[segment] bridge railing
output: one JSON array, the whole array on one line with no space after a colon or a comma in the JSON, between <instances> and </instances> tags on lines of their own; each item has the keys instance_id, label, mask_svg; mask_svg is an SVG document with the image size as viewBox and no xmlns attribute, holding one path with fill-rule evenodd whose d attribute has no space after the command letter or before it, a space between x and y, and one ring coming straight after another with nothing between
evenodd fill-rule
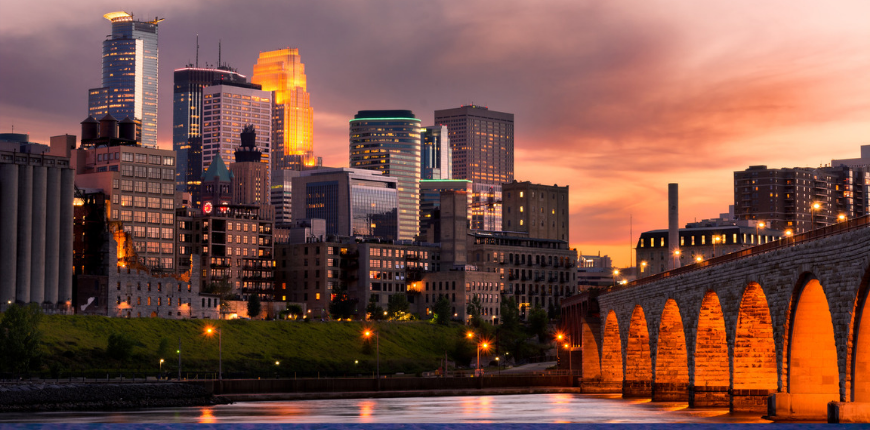
<instances>
[{"instance_id":1,"label":"bridge railing","mask_svg":"<svg viewBox=\"0 0 870 430\"><path fill-rule=\"evenodd\" d=\"M614 292L639 286L713 266L727 263L747 257L761 254L792 246L799 243L803 243L846 232L870 227L870 215L828 226L790 237L785 237L775 241L745 249L679 268L641 278L623 285L608 287L604 292Z\"/></svg>"}]
</instances>

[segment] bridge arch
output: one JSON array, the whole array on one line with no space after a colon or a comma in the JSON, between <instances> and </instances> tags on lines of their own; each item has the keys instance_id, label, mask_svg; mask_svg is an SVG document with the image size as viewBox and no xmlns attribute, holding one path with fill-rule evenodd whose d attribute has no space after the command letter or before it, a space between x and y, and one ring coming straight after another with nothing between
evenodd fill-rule
<instances>
[{"instance_id":1,"label":"bridge arch","mask_svg":"<svg viewBox=\"0 0 870 430\"><path fill-rule=\"evenodd\" d=\"M652 393L652 366L651 362L649 329L642 305L636 305L630 318L625 359L625 374L623 388L623 397L650 397Z\"/></svg>"},{"instance_id":2,"label":"bridge arch","mask_svg":"<svg viewBox=\"0 0 870 430\"><path fill-rule=\"evenodd\" d=\"M774 341L772 320L766 294L759 283L752 282L747 285L743 291L738 312L737 324L734 338L731 409L735 411L767 411L767 398L769 394L775 392L778 386L777 375L776 346Z\"/></svg>"},{"instance_id":3,"label":"bridge arch","mask_svg":"<svg viewBox=\"0 0 870 430\"><path fill-rule=\"evenodd\" d=\"M579 338L582 352L581 378L586 379L597 379L601 378L601 357L599 356L600 334L600 323L590 321L585 317L580 317L581 325L580 329L581 337Z\"/></svg>"},{"instance_id":4,"label":"bridge arch","mask_svg":"<svg viewBox=\"0 0 870 430\"><path fill-rule=\"evenodd\" d=\"M660 321L657 339L655 367L655 374L652 397L653 401L688 401L688 387L689 377L685 333L679 307L674 299L668 299L664 306Z\"/></svg>"},{"instance_id":5,"label":"bridge arch","mask_svg":"<svg viewBox=\"0 0 870 430\"><path fill-rule=\"evenodd\" d=\"M814 275L806 273L801 275L793 294L789 310L789 326L787 344L787 390L791 399L791 413L797 415L825 415L827 402L840 400L840 377L836 344L832 317L826 293L822 285Z\"/></svg>"},{"instance_id":6,"label":"bridge arch","mask_svg":"<svg viewBox=\"0 0 870 430\"><path fill-rule=\"evenodd\" d=\"M725 319L718 295L713 291L708 291L704 297L698 314L694 353L693 368L694 383L690 395L689 401L691 407L728 406L729 400L728 392L730 381L730 366Z\"/></svg>"},{"instance_id":7,"label":"bridge arch","mask_svg":"<svg viewBox=\"0 0 870 430\"><path fill-rule=\"evenodd\" d=\"M606 317L602 343L601 366L601 375L603 383L617 383L622 384L624 378L622 352L622 344L617 316L615 311L611 310Z\"/></svg>"},{"instance_id":8,"label":"bridge arch","mask_svg":"<svg viewBox=\"0 0 870 430\"><path fill-rule=\"evenodd\" d=\"M855 312L853 312L852 335L852 342L851 383L851 402L870 402L870 267L869 265L862 279L855 302Z\"/></svg>"}]
</instances>

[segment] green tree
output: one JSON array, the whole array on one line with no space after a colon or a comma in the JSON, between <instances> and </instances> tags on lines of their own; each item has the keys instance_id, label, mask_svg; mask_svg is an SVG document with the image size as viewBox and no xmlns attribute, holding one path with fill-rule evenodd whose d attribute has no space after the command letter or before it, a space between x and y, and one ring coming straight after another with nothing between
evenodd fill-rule
<instances>
[{"instance_id":1,"label":"green tree","mask_svg":"<svg viewBox=\"0 0 870 430\"><path fill-rule=\"evenodd\" d=\"M437 323L441 325L448 325L451 318L451 306L449 301L446 296L442 296L433 306L434 318Z\"/></svg>"},{"instance_id":2,"label":"green tree","mask_svg":"<svg viewBox=\"0 0 870 430\"><path fill-rule=\"evenodd\" d=\"M352 318L356 313L358 300L352 298L348 295L346 290L338 290L335 294L329 305L329 311L332 316L337 319L344 318Z\"/></svg>"},{"instance_id":3,"label":"green tree","mask_svg":"<svg viewBox=\"0 0 870 430\"><path fill-rule=\"evenodd\" d=\"M110 358L117 361L119 366L123 363L127 362L132 356L135 343L132 339L121 333L113 333L108 337L106 353Z\"/></svg>"},{"instance_id":4,"label":"green tree","mask_svg":"<svg viewBox=\"0 0 870 430\"><path fill-rule=\"evenodd\" d=\"M480 299L476 294L471 301L467 306L468 313L471 317L471 325L476 328L480 327L483 321L481 317L482 313L482 304Z\"/></svg>"},{"instance_id":5,"label":"green tree","mask_svg":"<svg viewBox=\"0 0 870 430\"><path fill-rule=\"evenodd\" d=\"M497 336L500 349L507 351L514 357L518 359L522 358L526 356L526 345L528 336L520 323L519 308L517 303L513 296L508 296L501 301L500 308L501 324L497 329Z\"/></svg>"},{"instance_id":6,"label":"green tree","mask_svg":"<svg viewBox=\"0 0 870 430\"><path fill-rule=\"evenodd\" d=\"M410 315L409 313L410 305L405 294L400 293L389 296L387 311L390 319L407 319Z\"/></svg>"},{"instance_id":7,"label":"green tree","mask_svg":"<svg viewBox=\"0 0 870 430\"><path fill-rule=\"evenodd\" d=\"M539 306L535 306L529 314L529 326L530 334L538 336L539 342L544 342L547 334L547 328L549 321L547 313L544 309Z\"/></svg>"},{"instance_id":8,"label":"green tree","mask_svg":"<svg viewBox=\"0 0 870 430\"><path fill-rule=\"evenodd\" d=\"M294 318L294 319L299 317L303 315L303 310L301 306L297 304L291 304L287 306L286 312Z\"/></svg>"},{"instance_id":9,"label":"green tree","mask_svg":"<svg viewBox=\"0 0 870 430\"><path fill-rule=\"evenodd\" d=\"M18 373L38 368L41 362L42 353L41 348L42 335L39 326L42 316L41 308L35 302L25 306L13 305L8 308L0 321L0 367Z\"/></svg>"},{"instance_id":10,"label":"green tree","mask_svg":"<svg viewBox=\"0 0 870 430\"><path fill-rule=\"evenodd\" d=\"M369 301L366 307L366 313L369 314L369 319L375 320L379 320L383 319L383 309L378 303L378 295L374 294L370 294Z\"/></svg>"},{"instance_id":11,"label":"green tree","mask_svg":"<svg viewBox=\"0 0 870 430\"><path fill-rule=\"evenodd\" d=\"M259 294L254 293L249 295L247 306L247 313L249 317L253 319L257 318L261 311L262 306L260 301Z\"/></svg>"},{"instance_id":12,"label":"green tree","mask_svg":"<svg viewBox=\"0 0 870 430\"><path fill-rule=\"evenodd\" d=\"M157 352L157 359L163 358L168 360L173 354L172 348L169 338L161 337L158 345Z\"/></svg>"}]
</instances>

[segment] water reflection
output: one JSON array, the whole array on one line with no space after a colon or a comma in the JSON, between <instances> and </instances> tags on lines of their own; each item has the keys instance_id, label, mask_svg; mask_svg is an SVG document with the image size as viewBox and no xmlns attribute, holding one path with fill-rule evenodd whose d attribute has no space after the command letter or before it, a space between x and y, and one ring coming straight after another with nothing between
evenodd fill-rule
<instances>
[{"instance_id":1,"label":"water reflection","mask_svg":"<svg viewBox=\"0 0 870 430\"><path fill-rule=\"evenodd\" d=\"M524 395L351 399L263 402L241 402L213 407L152 409L121 412L79 412L12 414L0 414L0 422L91 423L726 423L769 422L759 418L761 414L729 414L727 408L690 409L683 403L654 403L641 399L625 400L613 395L550 394Z\"/></svg>"}]
</instances>

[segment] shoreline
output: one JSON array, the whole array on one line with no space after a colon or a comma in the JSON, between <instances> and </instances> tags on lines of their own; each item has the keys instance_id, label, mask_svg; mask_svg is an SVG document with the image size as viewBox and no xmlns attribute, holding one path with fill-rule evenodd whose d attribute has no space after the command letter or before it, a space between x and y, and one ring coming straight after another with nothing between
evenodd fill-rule
<instances>
[{"instance_id":1,"label":"shoreline","mask_svg":"<svg viewBox=\"0 0 870 430\"><path fill-rule=\"evenodd\" d=\"M518 388L498 388L464 389L418 390L372 391L337 392L313 392L238 394L215 395L215 397L233 402L289 401L343 399L378 398L419 397L441 397L479 395L503 395L563 393L582 394L580 387L520 387Z\"/></svg>"}]
</instances>

